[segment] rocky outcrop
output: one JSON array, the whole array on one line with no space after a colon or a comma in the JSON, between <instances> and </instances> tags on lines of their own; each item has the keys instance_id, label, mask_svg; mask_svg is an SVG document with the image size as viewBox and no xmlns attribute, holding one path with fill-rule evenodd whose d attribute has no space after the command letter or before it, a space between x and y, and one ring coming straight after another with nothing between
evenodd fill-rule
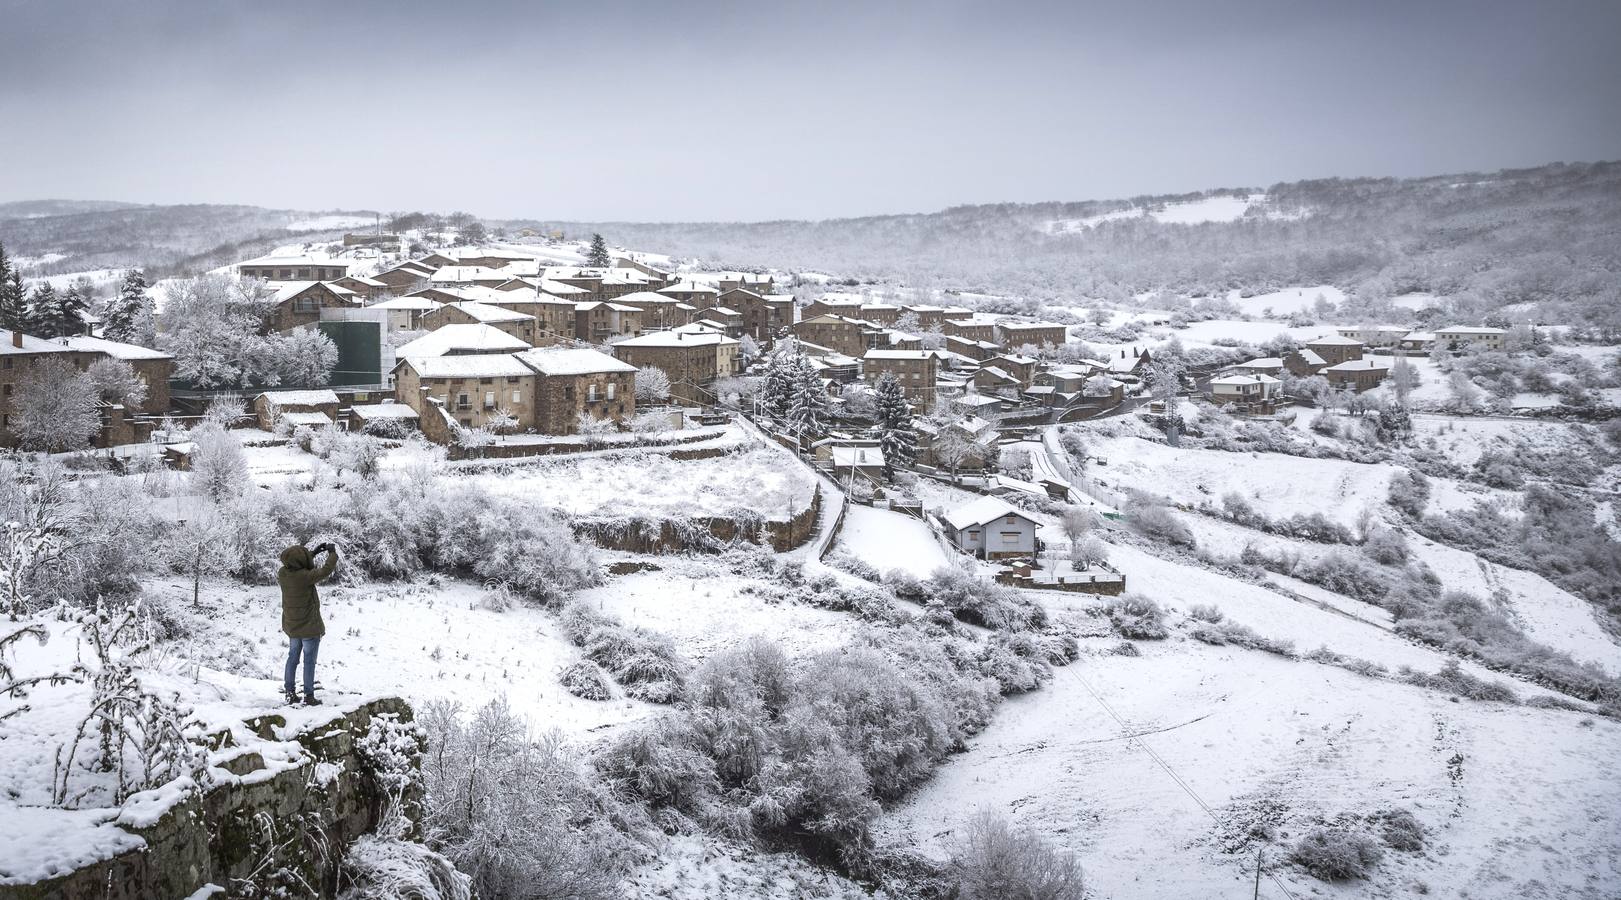
<instances>
[{"instance_id":1,"label":"rocky outcrop","mask_svg":"<svg viewBox=\"0 0 1621 900\"><path fill-rule=\"evenodd\" d=\"M219 896L333 896L340 862L349 843L377 828L389 797L367 755L357 747L376 723L409 723L413 715L409 704L395 697L337 707L332 715L290 728L282 714L266 713L212 734L206 786L138 794L124 809L117 826L144 840L144 846L35 884L0 886L0 900L139 900L190 897L212 884L224 890ZM403 810L411 823L417 820L420 796L406 795Z\"/></svg>"}]
</instances>

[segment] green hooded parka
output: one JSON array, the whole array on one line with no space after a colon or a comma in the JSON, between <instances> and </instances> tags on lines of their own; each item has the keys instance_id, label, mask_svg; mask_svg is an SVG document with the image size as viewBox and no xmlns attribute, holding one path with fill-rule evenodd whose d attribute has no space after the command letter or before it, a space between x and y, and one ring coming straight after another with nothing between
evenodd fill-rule
<instances>
[{"instance_id":1,"label":"green hooded parka","mask_svg":"<svg viewBox=\"0 0 1621 900\"><path fill-rule=\"evenodd\" d=\"M329 552L324 562L319 568L315 567L311 551L302 545L294 545L284 550L280 556L282 566L277 576L282 596L282 629L289 638L318 638L324 636L324 623L321 616L319 597L316 585L329 577L335 569L337 562L337 552Z\"/></svg>"}]
</instances>

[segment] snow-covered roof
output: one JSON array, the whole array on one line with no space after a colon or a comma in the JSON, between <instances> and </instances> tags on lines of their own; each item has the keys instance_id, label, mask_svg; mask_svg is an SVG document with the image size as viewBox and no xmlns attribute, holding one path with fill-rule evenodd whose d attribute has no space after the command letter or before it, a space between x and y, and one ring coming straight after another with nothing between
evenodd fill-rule
<instances>
[{"instance_id":1,"label":"snow-covered roof","mask_svg":"<svg viewBox=\"0 0 1621 900\"><path fill-rule=\"evenodd\" d=\"M60 352L69 352L69 348L49 340L32 336L24 333L21 338L21 347L15 346L15 337L17 333L9 330L0 329L0 336L4 336L0 343L0 354L26 354Z\"/></svg>"},{"instance_id":2,"label":"snow-covered roof","mask_svg":"<svg viewBox=\"0 0 1621 900\"><path fill-rule=\"evenodd\" d=\"M640 303L673 304L681 302L674 298L652 291L638 291L615 298L615 302L623 304Z\"/></svg>"},{"instance_id":3,"label":"snow-covered roof","mask_svg":"<svg viewBox=\"0 0 1621 900\"><path fill-rule=\"evenodd\" d=\"M531 345L495 327L480 323L460 323L445 325L396 349L396 357L423 357L448 355L456 351L478 353L505 353L527 349Z\"/></svg>"},{"instance_id":4,"label":"snow-covered roof","mask_svg":"<svg viewBox=\"0 0 1621 900\"><path fill-rule=\"evenodd\" d=\"M422 378L471 378L527 376L533 374L515 355L502 353L484 354L452 355L403 358L401 364L409 366Z\"/></svg>"},{"instance_id":5,"label":"snow-covered roof","mask_svg":"<svg viewBox=\"0 0 1621 900\"><path fill-rule=\"evenodd\" d=\"M394 297L373 304L366 308L377 309L426 310L436 309L444 304L422 296L407 296L405 297Z\"/></svg>"},{"instance_id":6,"label":"snow-covered roof","mask_svg":"<svg viewBox=\"0 0 1621 900\"><path fill-rule=\"evenodd\" d=\"M684 281L662 289L657 293L701 293L718 294L719 290L712 285L699 283L691 281Z\"/></svg>"},{"instance_id":7,"label":"snow-covered roof","mask_svg":"<svg viewBox=\"0 0 1621 900\"><path fill-rule=\"evenodd\" d=\"M1321 355L1306 347L1298 352L1302 360L1310 366L1321 366L1326 364L1326 360Z\"/></svg>"},{"instance_id":8,"label":"snow-covered roof","mask_svg":"<svg viewBox=\"0 0 1621 900\"><path fill-rule=\"evenodd\" d=\"M280 420L293 427L329 427L334 424L332 419L323 412L288 412L280 415Z\"/></svg>"},{"instance_id":9,"label":"snow-covered roof","mask_svg":"<svg viewBox=\"0 0 1621 900\"><path fill-rule=\"evenodd\" d=\"M72 336L61 339L62 343L71 350L103 353L116 359L127 361L173 359L172 355L161 351L133 344L86 336Z\"/></svg>"},{"instance_id":10,"label":"snow-covered roof","mask_svg":"<svg viewBox=\"0 0 1621 900\"><path fill-rule=\"evenodd\" d=\"M871 349L866 352L863 358L871 360L921 360L936 356L935 351L925 350L891 350Z\"/></svg>"},{"instance_id":11,"label":"snow-covered roof","mask_svg":"<svg viewBox=\"0 0 1621 900\"><path fill-rule=\"evenodd\" d=\"M1259 369L1276 369L1281 368L1283 364L1281 358L1271 357L1266 358L1260 358L1237 364L1234 368Z\"/></svg>"},{"instance_id":12,"label":"snow-covered roof","mask_svg":"<svg viewBox=\"0 0 1621 900\"><path fill-rule=\"evenodd\" d=\"M1361 359L1357 360L1350 360L1328 367L1325 371L1331 372L1380 371L1384 371L1390 369L1388 364L1371 359Z\"/></svg>"},{"instance_id":13,"label":"snow-covered roof","mask_svg":"<svg viewBox=\"0 0 1621 900\"><path fill-rule=\"evenodd\" d=\"M1254 385L1264 385L1281 383L1279 379L1263 374L1236 374L1212 379L1210 383L1212 387L1219 386L1227 386L1236 387Z\"/></svg>"},{"instance_id":14,"label":"snow-covered roof","mask_svg":"<svg viewBox=\"0 0 1621 900\"><path fill-rule=\"evenodd\" d=\"M265 391L257 396L278 407L305 406L314 406L339 403L339 399L334 391L322 389L303 390Z\"/></svg>"},{"instance_id":15,"label":"snow-covered roof","mask_svg":"<svg viewBox=\"0 0 1621 900\"><path fill-rule=\"evenodd\" d=\"M434 272L429 278L433 283L458 283L480 281L498 281L503 282L511 280L511 274L503 271L482 266L445 266Z\"/></svg>"},{"instance_id":16,"label":"snow-covered roof","mask_svg":"<svg viewBox=\"0 0 1621 900\"><path fill-rule=\"evenodd\" d=\"M450 305L483 323L511 322L528 320L534 318L528 314L475 301L463 301Z\"/></svg>"},{"instance_id":17,"label":"snow-covered roof","mask_svg":"<svg viewBox=\"0 0 1621 900\"><path fill-rule=\"evenodd\" d=\"M1017 382L1017 379L1001 368L994 366L984 366L980 369L978 374L985 374L1002 381L1013 382Z\"/></svg>"},{"instance_id":18,"label":"snow-covered roof","mask_svg":"<svg viewBox=\"0 0 1621 900\"><path fill-rule=\"evenodd\" d=\"M1014 354L1003 354L997 358L1019 365L1033 365L1038 361L1033 358L1021 356Z\"/></svg>"},{"instance_id":19,"label":"snow-covered roof","mask_svg":"<svg viewBox=\"0 0 1621 900\"><path fill-rule=\"evenodd\" d=\"M1430 342L1435 340L1435 334L1431 332L1410 331L1402 339L1403 341L1426 342Z\"/></svg>"},{"instance_id":20,"label":"snow-covered roof","mask_svg":"<svg viewBox=\"0 0 1621 900\"><path fill-rule=\"evenodd\" d=\"M254 258L238 263L237 266L271 267L321 266L342 266L348 268L352 261L315 254L303 254L279 256L273 254Z\"/></svg>"},{"instance_id":21,"label":"snow-covered roof","mask_svg":"<svg viewBox=\"0 0 1621 900\"><path fill-rule=\"evenodd\" d=\"M885 458L880 448L872 447L834 446L831 450L832 460L835 470L839 468L864 467L881 467L885 465Z\"/></svg>"},{"instance_id":22,"label":"snow-covered roof","mask_svg":"<svg viewBox=\"0 0 1621 900\"><path fill-rule=\"evenodd\" d=\"M1141 360L1141 356L1129 356L1114 359L1109 362L1107 367L1109 371L1119 373L1129 373L1138 366Z\"/></svg>"},{"instance_id":23,"label":"snow-covered roof","mask_svg":"<svg viewBox=\"0 0 1621 900\"><path fill-rule=\"evenodd\" d=\"M418 412L406 403L392 403L355 405L351 407L351 413L359 418L368 419L406 419L419 418Z\"/></svg>"},{"instance_id":24,"label":"snow-covered roof","mask_svg":"<svg viewBox=\"0 0 1621 900\"><path fill-rule=\"evenodd\" d=\"M949 512L945 516L946 521L955 529L960 530L983 525L1014 514L1029 521L1029 516L1006 501L996 497L984 497Z\"/></svg>"},{"instance_id":25,"label":"snow-covered roof","mask_svg":"<svg viewBox=\"0 0 1621 900\"><path fill-rule=\"evenodd\" d=\"M1363 342L1359 340L1338 335L1326 335L1307 342L1307 346L1363 346Z\"/></svg>"},{"instance_id":26,"label":"snow-covered roof","mask_svg":"<svg viewBox=\"0 0 1621 900\"><path fill-rule=\"evenodd\" d=\"M1040 329L1067 328L1060 323L1046 322L1019 322L1001 321L997 325L1004 329L1018 330L1019 329Z\"/></svg>"},{"instance_id":27,"label":"snow-covered roof","mask_svg":"<svg viewBox=\"0 0 1621 900\"><path fill-rule=\"evenodd\" d=\"M678 329L669 331L651 332L617 342L613 346L644 347L726 346L740 344L738 340L710 330L692 331Z\"/></svg>"},{"instance_id":28,"label":"snow-covered roof","mask_svg":"<svg viewBox=\"0 0 1621 900\"><path fill-rule=\"evenodd\" d=\"M636 368L613 357L595 350L552 347L526 350L515 357L542 374L554 376L565 375L580 375L604 373L634 373Z\"/></svg>"},{"instance_id":29,"label":"snow-covered roof","mask_svg":"<svg viewBox=\"0 0 1621 900\"><path fill-rule=\"evenodd\" d=\"M1503 329L1477 326L1452 326L1435 330L1437 334L1448 334L1493 336L1506 334Z\"/></svg>"}]
</instances>

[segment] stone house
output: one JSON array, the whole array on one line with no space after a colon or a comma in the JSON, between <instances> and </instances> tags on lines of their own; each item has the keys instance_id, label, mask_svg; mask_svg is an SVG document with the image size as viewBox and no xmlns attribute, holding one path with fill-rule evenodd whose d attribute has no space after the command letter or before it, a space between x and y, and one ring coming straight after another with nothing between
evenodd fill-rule
<instances>
[{"instance_id":1,"label":"stone house","mask_svg":"<svg viewBox=\"0 0 1621 900\"><path fill-rule=\"evenodd\" d=\"M1006 354L987 361L987 364L998 367L1017 380L1020 387L1027 387L1032 384L1036 373L1037 359L1021 356L1014 354Z\"/></svg>"},{"instance_id":2,"label":"stone house","mask_svg":"<svg viewBox=\"0 0 1621 900\"><path fill-rule=\"evenodd\" d=\"M1371 359L1362 359L1358 358L1326 367L1322 372L1332 386L1344 388L1349 388L1356 393L1361 393L1379 386L1389 373L1389 364Z\"/></svg>"},{"instance_id":3,"label":"stone house","mask_svg":"<svg viewBox=\"0 0 1621 900\"><path fill-rule=\"evenodd\" d=\"M317 255L303 254L284 256L264 256L237 264L236 269L239 276L246 278L257 278L269 281L333 281L347 275L351 264L346 261Z\"/></svg>"},{"instance_id":4,"label":"stone house","mask_svg":"<svg viewBox=\"0 0 1621 900\"><path fill-rule=\"evenodd\" d=\"M12 417L16 410L20 396L21 382L48 358L58 357L83 368L88 362L81 363L82 355L59 343L25 334L20 331L0 330L0 446L15 447L18 441L12 430Z\"/></svg>"},{"instance_id":5,"label":"stone house","mask_svg":"<svg viewBox=\"0 0 1621 900\"><path fill-rule=\"evenodd\" d=\"M352 309L361 307L360 298L352 291L334 283L294 281L279 286L272 296L275 305L267 315L265 326L267 332L278 333L317 323L321 320L321 310L329 308Z\"/></svg>"},{"instance_id":6,"label":"stone house","mask_svg":"<svg viewBox=\"0 0 1621 900\"><path fill-rule=\"evenodd\" d=\"M394 368L397 398L417 412L423 433L439 443L451 443L456 435L446 429L441 411L462 428L481 428L506 415L516 420L515 430L534 428L536 421L536 373L512 354L481 354L474 355L402 358Z\"/></svg>"},{"instance_id":7,"label":"stone house","mask_svg":"<svg viewBox=\"0 0 1621 900\"><path fill-rule=\"evenodd\" d=\"M671 380L671 399L693 404L710 405L715 401L710 388L718 378L734 376L739 373L739 341L722 334L676 330L648 333L613 344L610 348L615 357L636 368L652 366L662 370Z\"/></svg>"},{"instance_id":8,"label":"stone house","mask_svg":"<svg viewBox=\"0 0 1621 900\"><path fill-rule=\"evenodd\" d=\"M1003 321L996 324L999 344L1016 349L1029 344L1039 348L1049 345L1056 347L1063 346L1067 341L1067 327L1061 324L1040 322L1036 323L1020 323Z\"/></svg>"},{"instance_id":9,"label":"stone house","mask_svg":"<svg viewBox=\"0 0 1621 900\"><path fill-rule=\"evenodd\" d=\"M398 347L395 351L396 358L456 355L507 354L529 349L528 343L494 327L482 324L449 324L441 327L423 336Z\"/></svg>"},{"instance_id":10,"label":"stone house","mask_svg":"<svg viewBox=\"0 0 1621 900\"><path fill-rule=\"evenodd\" d=\"M1328 367L1348 361L1362 359L1365 344L1361 341L1338 335L1332 335L1317 338L1306 343L1305 347L1316 353Z\"/></svg>"},{"instance_id":11,"label":"stone house","mask_svg":"<svg viewBox=\"0 0 1621 900\"><path fill-rule=\"evenodd\" d=\"M716 304L740 311L744 321L744 332L760 342L765 343L772 341L781 330L794 324L795 303L791 295L763 295L741 287L721 291Z\"/></svg>"},{"instance_id":12,"label":"stone house","mask_svg":"<svg viewBox=\"0 0 1621 900\"><path fill-rule=\"evenodd\" d=\"M973 375L972 382L977 392L988 395L992 395L1010 399L1015 398L1025 386L1021 381L993 362L978 368Z\"/></svg>"},{"instance_id":13,"label":"stone house","mask_svg":"<svg viewBox=\"0 0 1621 900\"><path fill-rule=\"evenodd\" d=\"M873 349L865 352L862 357L864 381L875 386L883 374L890 373L894 375L909 400L924 409L931 407L935 394L939 368L937 353L924 350L895 350Z\"/></svg>"},{"instance_id":14,"label":"stone house","mask_svg":"<svg viewBox=\"0 0 1621 900\"><path fill-rule=\"evenodd\" d=\"M370 303L390 294L392 290L389 285L375 278L352 275L348 275L333 280L333 284L353 292L360 301Z\"/></svg>"},{"instance_id":15,"label":"stone house","mask_svg":"<svg viewBox=\"0 0 1621 900\"><path fill-rule=\"evenodd\" d=\"M1452 326L1434 331L1434 340L1445 348L1454 350L1469 347L1476 347L1489 350L1503 350L1507 333L1502 329L1486 327L1464 326Z\"/></svg>"},{"instance_id":16,"label":"stone house","mask_svg":"<svg viewBox=\"0 0 1621 900\"><path fill-rule=\"evenodd\" d=\"M514 357L536 374L536 398L535 431L548 434L572 434L577 432L579 416L586 415L599 420L608 419L620 424L632 417L635 411L635 366L595 350L550 347L524 351Z\"/></svg>"},{"instance_id":17,"label":"stone house","mask_svg":"<svg viewBox=\"0 0 1621 900\"><path fill-rule=\"evenodd\" d=\"M690 281L682 281L656 291L702 310L718 305L719 289L712 285Z\"/></svg>"},{"instance_id":18,"label":"stone house","mask_svg":"<svg viewBox=\"0 0 1621 900\"><path fill-rule=\"evenodd\" d=\"M383 272L370 276L374 280L385 285L387 292L400 297L427 286L433 269L416 261L410 261Z\"/></svg>"},{"instance_id":19,"label":"stone house","mask_svg":"<svg viewBox=\"0 0 1621 900\"><path fill-rule=\"evenodd\" d=\"M499 296L483 301L489 305L529 315L536 323L536 339L531 342L538 346L554 343L561 339L574 339L577 303L543 293L515 292L499 292Z\"/></svg>"},{"instance_id":20,"label":"stone house","mask_svg":"<svg viewBox=\"0 0 1621 900\"><path fill-rule=\"evenodd\" d=\"M1328 365L1322 356L1313 350L1307 348L1288 352L1282 359L1283 366L1294 376L1302 378L1318 374Z\"/></svg>"},{"instance_id":21,"label":"stone house","mask_svg":"<svg viewBox=\"0 0 1621 900\"><path fill-rule=\"evenodd\" d=\"M431 330L452 324L483 324L496 328L530 345L536 344L537 322L533 315L501 307L473 301L464 301L456 303L446 303L420 317L422 327Z\"/></svg>"},{"instance_id":22,"label":"stone house","mask_svg":"<svg viewBox=\"0 0 1621 900\"><path fill-rule=\"evenodd\" d=\"M944 334L974 341L995 341L997 337L996 321L992 318L980 316L972 316L964 319L945 319L942 323L941 329Z\"/></svg>"},{"instance_id":23,"label":"stone house","mask_svg":"<svg viewBox=\"0 0 1621 900\"><path fill-rule=\"evenodd\" d=\"M641 333L643 312L639 308L606 301L591 301L575 305L575 324L574 337L579 340L600 344L619 337L630 337Z\"/></svg>"},{"instance_id":24,"label":"stone house","mask_svg":"<svg viewBox=\"0 0 1621 900\"><path fill-rule=\"evenodd\" d=\"M1253 411L1270 413L1280 381L1271 375L1259 373L1228 374L1209 381L1211 401L1218 405L1231 405Z\"/></svg>"},{"instance_id":25,"label":"stone house","mask_svg":"<svg viewBox=\"0 0 1621 900\"><path fill-rule=\"evenodd\" d=\"M316 413L325 415L329 423L337 420L341 401L334 391L323 389L311 390L291 390L269 391L261 393L254 398L252 405L257 426L264 431L273 431L280 419L288 414L303 413Z\"/></svg>"},{"instance_id":26,"label":"stone house","mask_svg":"<svg viewBox=\"0 0 1621 900\"><path fill-rule=\"evenodd\" d=\"M828 313L822 313L802 320L793 326L793 332L797 338L847 356L861 356L868 348L867 333L875 326L865 321Z\"/></svg>"},{"instance_id":27,"label":"stone house","mask_svg":"<svg viewBox=\"0 0 1621 900\"><path fill-rule=\"evenodd\" d=\"M63 344L80 355L81 364L86 367L100 357L108 357L122 361L130 365L147 386L147 397L139 407L129 412L152 416L160 416L168 412L170 405L170 380L174 377L175 358L170 354L142 346L86 336L74 336L62 339Z\"/></svg>"},{"instance_id":28,"label":"stone house","mask_svg":"<svg viewBox=\"0 0 1621 900\"><path fill-rule=\"evenodd\" d=\"M424 330L423 317L444 304L421 294L411 296L393 297L371 304L367 309L379 309L387 311L389 331L409 331Z\"/></svg>"},{"instance_id":29,"label":"stone house","mask_svg":"<svg viewBox=\"0 0 1621 900\"><path fill-rule=\"evenodd\" d=\"M1335 329L1339 336L1361 341L1365 346L1387 348L1396 346L1411 330L1402 326L1378 325L1340 326Z\"/></svg>"},{"instance_id":30,"label":"stone house","mask_svg":"<svg viewBox=\"0 0 1621 900\"><path fill-rule=\"evenodd\" d=\"M613 301L617 304L636 308L642 311L641 321L642 329L646 331L654 331L675 328L689 323L696 308L677 299L652 291L643 290L623 295Z\"/></svg>"}]
</instances>

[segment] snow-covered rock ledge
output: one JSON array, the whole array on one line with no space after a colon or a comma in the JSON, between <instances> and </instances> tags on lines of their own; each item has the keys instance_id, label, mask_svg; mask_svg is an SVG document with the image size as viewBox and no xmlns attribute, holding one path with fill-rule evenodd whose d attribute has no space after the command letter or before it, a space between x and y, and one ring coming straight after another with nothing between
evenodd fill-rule
<instances>
[{"instance_id":1,"label":"snow-covered rock ledge","mask_svg":"<svg viewBox=\"0 0 1621 900\"><path fill-rule=\"evenodd\" d=\"M400 698L352 699L329 697L330 706L269 709L253 713L210 732L207 764L200 785L188 777L131 796L121 808L71 810L54 807L0 806L0 900L85 900L206 895L211 884L229 892L234 881L251 878L261 887L279 878L327 894L334 888L344 847L377 827L387 794L366 756L356 748L376 723L411 722L413 709ZM407 795L404 813L415 822L419 797Z\"/></svg>"}]
</instances>

